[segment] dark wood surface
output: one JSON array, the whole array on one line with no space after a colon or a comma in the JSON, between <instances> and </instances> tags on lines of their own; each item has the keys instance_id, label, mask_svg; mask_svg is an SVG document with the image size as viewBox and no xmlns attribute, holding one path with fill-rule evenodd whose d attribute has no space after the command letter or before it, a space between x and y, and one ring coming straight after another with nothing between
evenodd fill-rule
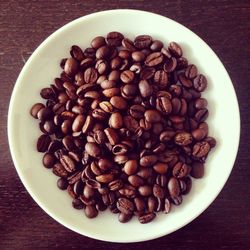
<instances>
[{"instance_id":1,"label":"dark wood surface","mask_svg":"<svg viewBox=\"0 0 250 250\"><path fill-rule=\"evenodd\" d=\"M54 0L41 0L9 1L0 0L0 102L1 106L0 115L0 249L50 249L54 248L67 249L186 249L250 249L250 152L249 136L250 116L250 70L249 66L250 50L250 1L220 0L180 1L165 0L154 1L92 0L88 1ZM32 199L23 186L14 167L9 151L7 137L7 110L13 86L18 75L25 61L40 43L55 30L74 19L93 12L117 8L131 8L151 11L171 18L185 25L196 33L208 43L221 59L230 75L237 93L240 106L241 118L241 140L238 154L233 171L223 190L213 204L201 215L187 226L167 236L154 240L142 243L128 244L116 244L94 240L77 234L62 226L47 215Z\"/></svg>"}]
</instances>

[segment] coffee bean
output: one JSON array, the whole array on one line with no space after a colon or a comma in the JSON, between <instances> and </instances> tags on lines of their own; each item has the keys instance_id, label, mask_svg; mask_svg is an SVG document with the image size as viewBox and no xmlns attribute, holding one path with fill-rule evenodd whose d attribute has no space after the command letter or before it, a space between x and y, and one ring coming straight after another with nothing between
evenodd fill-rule
<instances>
[{"instance_id":1,"label":"coffee bean","mask_svg":"<svg viewBox=\"0 0 250 250\"><path fill-rule=\"evenodd\" d=\"M139 89L141 96L145 98L151 96L153 92L153 88L149 83L147 80L141 80L139 83Z\"/></svg>"},{"instance_id":2,"label":"coffee bean","mask_svg":"<svg viewBox=\"0 0 250 250\"><path fill-rule=\"evenodd\" d=\"M209 132L204 129L199 128L194 130L193 129L192 134L193 138L197 141L199 141L203 139L207 136L207 132Z\"/></svg>"},{"instance_id":3,"label":"coffee bean","mask_svg":"<svg viewBox=\"0 0 250 250\"><path fill-rule=\"evenodd\" d=\"M199 162L193 162L192 165L191 173L190 173L192 177L197 178L202 178L204 175L204 164Z\"/></svg>"},{"instance_id":4,"label":"coffee bean","mask_svg":"<svg viewBox=\"0 0 250 250\"><path fill-rule=\"evenodd\" d=\"M137 187L141 186L144 182L142 178L137 175L131 175L128 177L128 181L132 186Z\"/></svg>"},{"instance_id":5,"label":"coffee bean","mask_svg":"<svg viewBox=\"0 0 250 250\"><path fill-rule=\"evenodd\" d=\"M133 72L129 70L126 70L122 72L120 76L121 81L125 83L131 83L134 79L134 72Z\"/></svg>"},{"instance_id":6,"label":"coffee bean","mask_svg":"<svg viewBox=\"0 0 250 250\"><path fill-rule=\"evenodd\" d=\"M126 109L127 105L127 103L124 98L123 98L119 96L115 96L111 97L110 101L111 105L112 105L116 108L120 110L122 110Z\"/></svg>"},{"instance_id":7,"label":"coffee bean","mask_svg":"<svg viewBox=\"0 0 250 250\"><path fill-rule=\"evenodd\" d=\"M131 116L125 116L123 119L124 126L129 130L129 131L134 132L139 128L139 124L136 119L135 119Z\"/></svg>"},{"instance_id":8,"label":"coffee bean","mask_svg":"<svg viewBox=\"0 0 250 250\"><path fill-rule=\"evenodd\" d=\"M138 216L138 219L141 224L145 224L150 222L155 219L156 215L155 213L148 213L143 215L142 214L139 218Z\"/></svg>"},{"instance_id":9,"label":"coffee bean","mask_svg":"<svg viewBox=\"0 0 250 250\"><path fill-rule=\"evenodd\" d=\"M101 174L103 175L96 176L96 180L101 183L107 183L111 182L114 178L114 175L112 174Z\"/></svg>"},{"instance_id":10,"label":"coffee bean","mask_svg":"<svg viewBox=\"0 0 250 250\"><path fill-rule=\"evenodd\" d=\"M198 122L202 122L206 120L209 114L208 110L205 108L206 109L201 109L196 112L195 115L195 120Z\"/></svg>"},{"instance_id":11,"label":"coffee bean","mask_svg":"<svg viewBox=\"0 0 250 250\"><path fill-rule=\"evenodd\" d=\"M89 218L95 218L98 214L98 212L96 208L94 207L96 206L91 205L87 205L84 211L85 211L85 215Z\"/></svg>"},{"instance_id":12,"label":"coffee bean","mask_svg":"<svg viewBox=\"0 0 250 250\"><path fill-rule=\"evenodd\" d=\"M62 190L66 190L68 186L68 183L66 179L64 178L59 178L57 182L57 187Z\"/></svg>"},{"instance_id":13,"label":"coffee bean","mask_svg":"<svg viewBox=\"0 0 250 250\"><path fill-rule=\"evenodd\" d=\"M175 143L179 145L184 146L191 144L193 139L192 140L192 135L189 133L183 132L179 132L181 133L177 133L175 137Z\"/></svg>"},{"instance_id":14,"label":"coffee bean","mask_svg":"<svg viewBox=\"0 0 250 250\"><path fill-rule=\"evenodd\" d=\"M166 61L163 66L164 71L168 73L172 72L176 69L177 65L177 61L175 57L172 57Z\"/></svg>"},{"instance_id":15,"label":"coffee bean","mask_svg":"<svg viewBox=\"0 0 250 250\"><path fill-rule=\"evenodd\" d=\"M63 166L68 172L74 172L76 169L75 163L73 159L72 160L69 156L65 155L62 155L60 158L60 162Z\"/></svg>"},{"instance_id":16,"label":"coffee bean","mask_svg":"<svg viewBox=\"0 0 250 250\"><path fill-rule=\"evenodd\" d=\"M58 176L63 178L67 178L68 174L68 173L65 169L62 164L58 163L54 164L52 171L54 174Z\"/></svg>"},{"instance_id":17,"label":"coffee bean","mask_svg":"<svg viewBox=\"0 0 250 250\"><path fill-rule=\"evenodd\" d=\"M173 171L173 176L179 179L179 178L183 178L187 176L188 175L190 171L190 167L186 164L181 162L179 162L174 166Z\"/></svg>"},{"instance_id":18,"label":"coffee bean","mask_svg":"<svg viewBox=\"0 0 250 250\"><path fill-rule=\"evenodd\" d=\"M114 129L110 128L106 128L104 131L105 134L108 140L112 146L118 143L119 139L119 137L117 133Z\"/></svg>"},{"instance_id":19,"label":"coffee bean","mask_svg":"<svg viewBox=\"0 0 250 250\"><path fill-rule=\"evenodd\" d=\"M95 54L97 59L107 59L110 55L110 51L109 47L105 45L106 46L102 46L97 49L96 54Z\"/></svg>"},{"instance_id":20,"label":"coffee bean","mask_svg":"<svg viewBox=\"0 0 250 250\"><path fill-rule=\"evenodd\" d=\"M134 210L134 204L129 200L125 198L119 198L116 205L118 206L116 207L120 210L119 211L125 214L132 214Z\"/></svg>"},{"instance_id":21,"label":"coffee bean","mask_svg":"<svg viewBox=\"0 0 250 250\"><path fill-rule=\"evenodd\" d=\"M106 44L105 39L105 38L101 36L98 36L94 38L91 42L91 46L95 49L97 49L105 45Z\"/></svg>"},{"instance_id":22,"label":"coffee bean","mask_svg":"<svg viewBox=\"0 0 250 250\"><path fill-rule=\"evenodd\" d=\"M151 123L155 122L159 122L161 119L161 113L160 115L159 111L155 110L147 110L144 114L146 120Z\"/></svg>"},{"instance_id":23,"label":"coffee bean","mask_svg":"<svg viewBox=\"0 0 250 250\"><path fill-rule=\"evenodd\" d=\"M182 56L183 53L181 48L179 44L175 42L172 42L170 43L168 48L170 52L173 56L178 58Z\"/></svg>"},{"instance_id":24,"label":"coffee bean","mask_svg":"<svg viewBox=\"0 0 250 250\"><path fill-rule=\"evenodd\" d=\"M96 69L92 68L89 68L85 70L84 75L84 80L87 84L91 84L95 83L98 77L98 73Z\"/></svg>"},{"instance_id":25,"label":"coffee bean","mask_svg":"<svg viewBox=\"0 0 250 250\"><path fill-rule=\"evenodd\" d=\"M122 41L124 37L123 34L122 34L119 32L109 32L107 35L107 41L108 45L113 46L121 46Z\"/></svg>"},{"instance_id":26,"label":"coffee bean","mask_svg":"<svg viewBox=\"0 0 250 250\"><path fill-rule=\"evenodd\" d=\"M75 45L74 44L71 48L70 53L72 57L78 61L82 61L84 59L84 55L83 52L79 46Z\"/></svg>"},{"instance_id":27,"label":"coffee bean","mask_svg":"<svg viewBox=\"0 0 250 250\"><path fill-rule=\"evenodd\" d=\"M168 83L168 76L166 72L162 70L159 70L155 72L154 77L154 81L160 88L161 89L165 89L167 87Z\"/></svg>"},{"instance_id":28,"label":"coffee bean","mask_svg":"<svg viewBox=\"0 0 250 250\"><path fill-rule=\"evenodd\" d=\"M215 138L209 136L205 138L204 141L208 142L210 146L210 148L211 148L215 147L217 143L215 139Z\"/></svg>"},{"instance_id":29,"label":"coffee bean","mask_svg":"<svg viewBox=\"0 0 250 250\"><path fill-rule=\"evenodd\" d=\"M75 198L72 202L73 209L74 208L79 210L84 208L84 205L81 200L76 198L76 200Z\"/></svg>"},{"instance_id":30,"label":"coffee bean","mask_svg":"<svg viewBox=\"0 0 250 250\"><path fill-rule=\"evenodd\" d=\"M147 80L153 77L155 73L156 69L152 67L146 67L142 69L140 75L140 76L142 80Z\"/></svg>"},{"instance_id":31,"label":"coffee bean","mask_svg":"<svg viewBox=\"0 0 250 250\"><path fill-rule=\"evenodd\" d=\"M205 90L207 86L207 80L204 75L200 74L196 76L193 81L194 88L198 91L201 92Z\"/></svg>"},{"instance_id":32,"label":"coffee bean","mask_svg":"<svg viewBox=\"0 0 250 250\"><path fill-rule=\"evenodd\" d=\"M37 118L42 121L45 121L49 119L53 116L53 113L51 109L47 108L41 108L37 113Z\"/></svg>"},{"instance_id":33,"label":"coffee bean","mask_svg":"<svg viewBox=\"0 0 250 250\"><path fill-rule=\"evenodd\" d=\"M51 141L50 137L47 135L44 134L40 136L37 141L37 151L40 152L46 152Z\"/></svg>"},{"instance_id":34,"label":"coffee bean","mask_svg":"<svg viewBox=\"0 0 250 250\"><path fill-rule=\"evenodd\" d=\"M169 193L171 197L178 197L180 193L180 189L178 181L176 178L172 177L169 181L167 185Z\"/></svg>"},{"instance_id":35,"label":"coffee bean","mask_svg":"<svg viewBox=\"0 0 250 250\"><path fill-rule=\"evenodd\" d=\"M164 190L162 187L157 184L154 184L153 189L153 194L156 198L160 198L160 199L164 198L165 195Z\"/></svg>"},{"instance_id":36,"label":"coffee bean","mask_svg":"<svg viewBox=\"0 0 250 250\"><path fill-rule=\"evenodd\" d=\"M87 133L93 126L94 121L92 117L93 116L88 115L86 118L86 119L82 128L82 132L85 133Z\"/></svg>"},{"instance_id":37,"label":"coffee bean","mask_svg":"<svg viewBox=\"0 0 250 250\"><path fill-rule=\"evenodd\" d=\"M205 109L207 107L207 103L208 104L206 99L204 98L200 98L196 99L196 100L194 105L196 109Z\"/></svg>"},{"instance_id":38,"label":"coffee bean","mask_svg":"<svg viewBox=\"0 0 250 250\"><path fill-rule=\"evenodd\" d=\"M138 190L140 195L145 196L150 196L152 193L152 187L148 185L143 185L139 187Z\"/></svg>"},{"instance_id":39,"label":"coffee bean","mask_svg":"<svg viewBox=\"0 0 250 250\"><path fill-rule=\"evenodd\" d=\"M185 75L188 79L192 79L196 77L198 72L197 67L194 65L192 64L188 66L185 71Z\"/></svg>"},{"instance_id":40,"label":"coffee bean","mask_svg":"<svg viewBox=\"0 0 250 250\"><path fill-rule=\"evenodd\" d=\"M168 198L165 198L164 202L164 206L163 211L165 214L169 213L171 209L171 204Z\"/></svg>"},{"instance_id":41,"label":"coffee bean","mask_svg":"<svg viewBox=\"0 0 250 250\"><path fill-rule=\"evenodd\" d=\"M77 72L78 68L78 63L76 59L72 58L68 58L65 63L64 68L65 73L70 76L74 76Z\"/></svg>"},{"instance_id":42,"label":"coffee bean","mask_svg":"<svg viewBox=\"0 0 250 250\"><path fill-rule=\"evenodd\" d=\"M204 141L200 142L198 142L193 146L193 150L192 155L198 158L201 158L207 155L210 150L210 146L208 142Z\"/></svg>"},{"instance_id":43,"label":"coffee bean","mask_svg":"<svg viewBox=\"0 0 250 250\"><path fill-rule=\"evenodd\" d=\"M152 41L152 37L148 35L140 35L136 37L134 41L134 46L139 49L142 49L147 48L151 45Z\"/></svg>"},{"instance_id":44,"label":"coffee bean","mask_svg":"<svg viewBox=\"0 0 250 250\"><path fill-rule=\"evenodd\" d=\"M35 103L37 104L34 104L30 110L30 114L36 119L38 118L38 113L40 110L45 108L44 104L40 103Z\"/></svg>"},{"instance_id":45,"label":"coffee bean","mask_svg":"<svg viewBox=\"0 0 250 250\"><path fill-rule=\"evenodd\" d=\"M159 40L154 40L150 47L151 50L154 51L160 51L163 47L163 43Z\"/></svg>"},{"instance_id":46,"label":"coffee bean","mask_svg":"<svg viewBox=\"0 0 250 250\"><path fill-rule=\"evenodd\" d=\"M50 153L46 153L43 157L43 165L47 168L52 168L56 161L56 159L54 155Z\"/></svg>"},{"instance_id":47,"label":"coffee bean","mask_svg":"<svg viewBox=\"0 0 250 250\"><path fill-rule=\"evenodd\" d=\"M87 144L86 142L85 148L86 152L91 156L95 158L98 158L101 154L101 150L99 146L95 143L91 142L93 143L88 142Z\"/></svg>"},{"instance_id":48,"label":"coffee bean","mask_svg":"<svg viewBox=\"0 0 250 250\"><path fill-rule=\"evenodd\" d=\"M111 115L109 119L109 126L115 129L119 129L122 128L123 124L123 119L121 114L117 112L116 112L112 114Z\"/></svg>"},{"instance_id":49,"label":"coffee bean","mask_svg":"<svg viewBox=\"0 0 250 250\"><path fill-rule=\"evenodd\" d=\"M140 62L144 61L145 57L145 54L143 52L139 51L136 51L132 53L132 59L136 62Z\"/></svg>"},{"instance_id":50,"label":"coffee bean","mask_svg":"<svg viewBox=\"0 0 250 250\"><path fill-rule=\"evenodd\" d=\"M162 63L163 59L163 55L159 52L155 52L147 56L147 57L145 61L145 65L149 66L150 67L156 66Z\"/></svg>"},{"instance_id":51,"label":"coffee bean","mask_svg":"<svg viewBox=\"0 0 250 250\"><path fill-rule=\"evenodd\" d=\"M160 111L166 114L170 114L172 111L172 105L171 100L167 97L158 97L156 101L156 108Z\"/></svg>"},{"instance_id":52,"label":"coffee bean","mask_svg":"<svg viewBox=\"0 0 250 250\"><path fill-rule=\"evenodd\" d=\"M119 222L124 223L129 222L127 221L131 220L132 216L132 214L129 214L119 213L119 214L118 218Z\"/></svg>"},{"instance_id":53,"label":"coffee bean","mask_svg":"<svg viewBox=\"0 0 250 250\"><path fill-rule=\"evenodd\" d=\"M159 174L163 174L167 173L168 169L168 165L165 163L157 162L159 163L154 164L153 168L155 171L156 172Z\"/></svg>"},{"instance_id":54,"label":"coffee bean","mask_svg":"<svg viewBox=\"0 0 250 250\"><path fill-rule=\"evenodd\" d=\"M179 80L180 82L184 87L189 88L193 87L193 82L184 75L184 73L182 73L178 75Z\"/></svg>"},{"instance_id":55,"label":"coffee bean","mask_svg":"<svg viewBox=\"0 0 250 250\"><path fill-rule=\"evenodd\" d=\"M157 156L155 155L145 155L147 156L143 156L140 160L140 165L144 167L149 167L153 165L157 162Z\"/></svg>"}]
</instances>

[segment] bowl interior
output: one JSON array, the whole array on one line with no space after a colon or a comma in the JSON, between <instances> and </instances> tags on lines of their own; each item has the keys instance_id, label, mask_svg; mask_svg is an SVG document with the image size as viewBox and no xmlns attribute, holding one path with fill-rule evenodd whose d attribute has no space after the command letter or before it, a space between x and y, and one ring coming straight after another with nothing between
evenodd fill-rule
<instances>
[{"instance_id":1,"label":"bowl interior","mask_svg":"<svg viewBox=\"0 0 250 250\"><path fill-rule=\"evenodd\" d=\"M148 240L170 233L185 225L199 215L216 197L225 183L231 171L237 152L239 140L239 114L237 101L233 87L229 77L222 64L214 53L199 37L183 26L167 18L147 12L128 10L117 10L97 13L77 19L57 31L41 44L25 65L16 83L11 100L8 121L8 133L11 152L18 173L25 186L34 199L49 215L65 226L81 234L103 240L119 242L130 242ZM86 218L82 211L74 210L71 206L71 199L68 194L57 189L56 184L57 177L41 165L42 154L36 152L36 141L39 135L38 122L29 115L30 107L36 102L42 101L39 94L41 88L48 86L61 71L59 64L61 58L68 57L71 45L76 44L83 48L88 47L93 37L100 35L105 35L110 31L121 31L125 36L132 39L138 34L149 34L155 39L159 39L167 43L173 41L180 43L183 48L185 57L191 62L197 65L200 72L207 76L209 85L204 95L208 100L210 114L208 120L211 135L217 139L218 144L215 150L208 157L205 170L205 175L203 179L194 181L191 193L184 197L183 204L179 207L174 207L169 215L159 214L153 223L142 225L135 219L126 224L119 223L115 215L108 212L103 212L96 218L91 220Z\"/></svg>"}]
</instances>

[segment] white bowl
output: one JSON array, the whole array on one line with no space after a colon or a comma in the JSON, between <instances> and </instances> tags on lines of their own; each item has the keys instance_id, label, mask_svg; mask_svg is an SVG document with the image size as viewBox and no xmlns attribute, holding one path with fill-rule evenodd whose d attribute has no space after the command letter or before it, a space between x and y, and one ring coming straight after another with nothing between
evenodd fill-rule
<instances>
[{"instance_id":1,"label":"white bowl","mask_svg":"<svg viewBox=\"0 0 250 250\"><path fill-rule=\"evenodd\" d=\"M152 13L134 10L112 10L92 14L75 20L59 29L50 36L37 48L23 68L18 78L11 98L8 117L8 134L10 147L13 160L18 173L27 190L42 209L61 224L78 233L97 239L114 242L133 242L149 240L168 234L182 227L197 217L212 203L223 187L232 169L238 149L240 130L240 121L238 104L232 83L224 67L216 55L207 44L191 31L173 20ZM200 72L207 76L209 84L204 96L208 99L210 115L208 119L210 135L215 137L218 143L207 159L205 175L203 179L193 181L193 187L189 195L185 196L182 205L173 209L169 215L159 214L152 223L141 225L136 218L125 224L119 223L115 215L107 211L100 213L98 217L91 220L86 218L82 210L78 211L71 207L71 199L67 193L59 190L56 186L57 177L42 166L42 155L36 151L36 140L40 134L37 121L28 114L33 103L41 101L39 94L40 89L52 83L55 76L58 76L61 70L59 66L60 58L68 57L71 45L76 44L84 48L88 46L93 37L106 34L110 31L119 31L132 38L140 34L150 34L153 38L162 40L166 43L173 41L180 43L184 50L184 55L191 62L197 65Z\"/></svg>"}]
</instances>

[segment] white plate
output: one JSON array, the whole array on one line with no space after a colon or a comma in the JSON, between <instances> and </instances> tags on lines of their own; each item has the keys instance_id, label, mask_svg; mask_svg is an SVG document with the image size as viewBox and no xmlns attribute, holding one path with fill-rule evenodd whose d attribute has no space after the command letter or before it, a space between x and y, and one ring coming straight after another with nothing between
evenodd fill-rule
<instances>
[{"instance_id":1,"label":"white plate","mask_svg":"<svg viewBox=\"0 0 250 250\"><path fill-rule=\"evenodd\" d=\"M74 231L90 237L107 241L120 242L132 242L148 240L168 234L182 227L194 219L206 209L213 201L221 190L229 176L235 160L239 144L240 122L238 104L232 83L225 69L219 59L207 44L191 31L173 20L151 13L133 10L114 10L96 13L82 17L66 25L58 30L49 37L37 48L23 68L18 78L11 98L8 117L8 134L10 147L13 160L18 173L27 190L43 210L60 223ZM29 111L33 103L41 101L39 94L40 89L52 83L55 76L58 76L61 70L59 66L60 58L68 57L71 45L76 44L84 48L88 46L93 37L106 34L110 31L119 31L132 38L140 34L150 34L153 38L162 40L166 43L173 41L180 43L184 50L184 55L191 62L197 65L200 72L207 76L209 85L204 95L208 99L210 115L208 119L210 134L216 138L218 142L216 149L209 155L206 165L206 173L203 179L194 181L191 193L185 197L182 205L173 209L169 215L160 214L152 223L142 225L135 219L126 224L119 223L115 215L108 212L101 213L97 218L92 220L85 218L83 211L74 210L71 206L71 199L68 194L57 189L56 184L57 177L41 165L42 155L36 151L36 141L39 135L38 122L29 115Z\"/></svg>"}]
</instances>

